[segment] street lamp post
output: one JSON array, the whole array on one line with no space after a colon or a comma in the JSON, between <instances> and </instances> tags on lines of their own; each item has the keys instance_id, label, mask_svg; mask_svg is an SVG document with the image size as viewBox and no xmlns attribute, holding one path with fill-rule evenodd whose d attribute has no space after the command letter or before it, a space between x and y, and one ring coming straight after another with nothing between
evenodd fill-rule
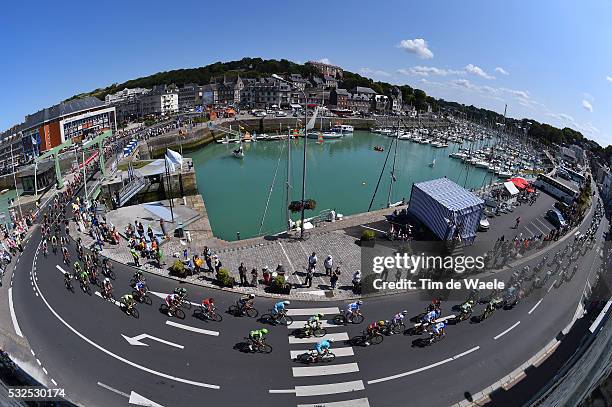
<instances>
[{"instance_id":1,"label":"street lamp post","mask_svg":"<svg viewBox=\"0 0 612 407\"><path fill-rule=\"evenodd\" d=\"M303 95L305 103L304 114L304 132L303 137L304 141L303 154L303 170L302 185L301 204L300 227L300 238L303 239L304 237L304 225L305 211L304 206L305 202L306 172L306 165L307 135L307 123L308 119L307 115L308 101L305 92L301 89L297 87L291 82L287 80L276 74L272 74L272 77L278 80L287 84L292 88L295 89Z\"/></svg>"}]
</instances>

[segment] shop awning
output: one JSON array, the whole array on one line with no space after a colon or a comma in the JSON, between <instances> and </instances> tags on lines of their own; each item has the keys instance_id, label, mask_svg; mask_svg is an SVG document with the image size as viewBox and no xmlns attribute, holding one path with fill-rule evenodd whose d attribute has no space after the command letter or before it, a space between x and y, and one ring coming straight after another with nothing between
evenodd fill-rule
<instances>
[{"instance_id":1,"label":"shop awning","mask_svg":"<svg viewBox=\"0 0 612 407\"><path fill-rule=\"evenodd\" d=\"M513 196L518 194L519 192L519 191L513 182L507 181L509 182L504 182L504 185L507 191Z\"/></svg>"},{"instance_id":2,"label":"shop awning","mask_svg":"<svg viewBox=\"0 0 612 407\"><path fill-rule=\"evenodd\" d=\"M290 107L293 109L300 109L303 107L299 104L290 104Z\"/></svg>"}]
</instances>

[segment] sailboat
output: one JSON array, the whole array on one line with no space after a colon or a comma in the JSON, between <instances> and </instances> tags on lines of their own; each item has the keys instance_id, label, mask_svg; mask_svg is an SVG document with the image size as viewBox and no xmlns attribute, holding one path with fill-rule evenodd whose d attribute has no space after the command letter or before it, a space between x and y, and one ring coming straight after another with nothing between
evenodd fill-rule
<instances>
[{"instance_id":1,"label":"sailboat","mask_svg":"<svg viewBox=\"0 0 612 407\"><path fill-rule=\"evenodd\" d=\"M436 163L436 159L434 158L430 164L429 162L429 167L433 167L432 168L434 167Z\"/></svg>"},{"instance_id":2,"label":"sailboat","mask_svg":"<svg viewBox=\"0 0 612 407\"><path fill-rule=\"evenodd\" d=\"M242 143L238 148L238 149L233 150L232 155L236 158L244 158L244 151L242 145Z\"/></svg>"}]
</instances>

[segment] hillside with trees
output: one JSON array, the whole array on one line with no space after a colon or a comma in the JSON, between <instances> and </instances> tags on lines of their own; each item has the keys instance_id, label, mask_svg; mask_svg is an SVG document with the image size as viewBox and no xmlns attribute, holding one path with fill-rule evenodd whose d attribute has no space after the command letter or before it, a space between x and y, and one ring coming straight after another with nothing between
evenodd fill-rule
<instances>
[{"instance_id":1,"label":"hillside with trees","mask_svg":"<svg viewBox=\"0 0 612 407\"><path fill-rule=\"evenodd\" d=\"M203 67L166 71L116 84L74 96L70 99L88 96L94 96L102 100L108 95L127 88L149 88L156 85L173 84L180 86L189 83L204 85L210 83L212 78L224 76L229 79L239 76L246 78L255 78L274 74L300 74L304 77L322 76L313 66L295 63L286 59L276 60L265 60L261 58L244 58L236 61L217 62ZM503 115L490 110L434 98L428 95L422 90L406 85L399 86L404 102L413 106L419 111L426 111L429 105L435 113L460 115L473 121L491 124L504 122ZM569 128L560 129L545 123L540 123L534 120L506 118L506 127L520 129L528 127L530 136L544 144L565 144L578 143L609 162L612 157L612 146L603 148L596 143L587 139L579 132ZM390 95L394 85L364 77L356 73L345 71L339 86L348 90L358 86L369 87L381 94Z\"/></svg>"}]
</instances>

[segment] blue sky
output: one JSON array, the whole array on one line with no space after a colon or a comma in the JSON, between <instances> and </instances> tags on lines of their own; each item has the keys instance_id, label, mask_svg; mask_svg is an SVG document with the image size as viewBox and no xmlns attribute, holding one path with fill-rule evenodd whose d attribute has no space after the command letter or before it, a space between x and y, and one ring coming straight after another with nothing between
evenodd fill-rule
<instances>
[{"instance_id":1,"label":"blue sky","mask_svg":"<svg viewBox=\"0 0 612 407\"><path fill-rule=\"evenodd\" d=\"M489 108L501 112L507 102L509 116L532 118L558 126L575 128L604 145L612 144L612 11L612 3L605 0L573 1L531 1L517 0L510 2L473 1L467 2L443 1L361 1L341 2L312 0L306 3L286 1L246 2L181 1L33 2L7 2L0 17L3 62L0 66L0 75L3 79L3 96L0 105L0 129L5 129L23 120L24 115L53 104L74 94L164 70L193 67L250 56L285 58L299 62L314 59L326 59L349 70L377 79L421 88L433 96Z\"/></svg>"}]
</instances>

